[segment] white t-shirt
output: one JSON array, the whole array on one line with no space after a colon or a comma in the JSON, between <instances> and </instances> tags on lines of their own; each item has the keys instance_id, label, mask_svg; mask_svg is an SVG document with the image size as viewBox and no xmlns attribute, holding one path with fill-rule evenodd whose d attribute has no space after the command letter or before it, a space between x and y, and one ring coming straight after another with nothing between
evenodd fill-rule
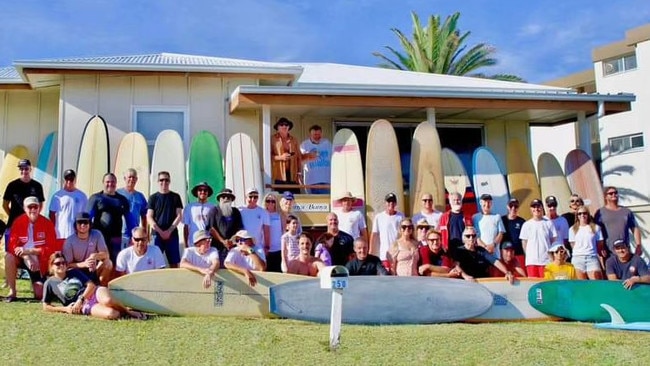
<instances>
[{"instance_id":1,"label":"white t-shirt","mask_svg":"<svg viewBox=\"0 0 650 366\"><path fill-rule=\"evenodd\" d=\"M557 233L552 221L545 217L540 220L531 219L525 222L522 226L520 234L520 239L528 241L525 248L525 265L545 265L549 263L550 259L548 255L548 250L556 237L557 237Z\"/></svg>"},{"instance_id":2,"label":"white t-shirt","mask_svg":"<svg viewBox=\"0 0 650 366\"><path fill-rule=\"evenodd\" d=\"M372 233L378 233L380 242L379 247L379 256L382 261L386 259L386 254L392 243L396 241L399 233L400 225L401 221L404 220L404 214L400 212L397 212L393 215L389 215L386 211L382 211L373 218Z\"/></svg>"},{"instance_id":3,"label":"white t-shirt","mask_svg":"<svg viewBox=\"0 0 650 366\"><path fill-rule=\"evenodd\" d=\"M360 211L352 210L348 212L338 211L335 212L338 218L339 224L339 230L340 230L350 235L355 239L359 238L361 236L361 232L367 228L364 216Z\"/></svg>"},{"instance_id":4,"label":"white t-shirt","mask_svg":"<svg viewBox=\"0 0 650 366\"><path fill-rule=\"evenodd\" d=\"M146 253L142 256L138 256L135 252L132 246L122 250L118 254L116 261L116 271L120 272L124 272L128 274L136 272L156 269L165 268L166 264L165 260L159 248L153 244L149 244Z\"/></svg>"},{"instance_id":5,"label":"white t-shirt","mask_svg":"<svg viewBox=\"0 0 650 366\"><path fill-rule=\"evenodd\" d=\"M88 200L86 194L77 189L71 192L64 189L62 189L53 194L48 210L56 213L56 220L55 227L58 240L59 239L66 239L75 233L75 218L76 214L85 210Z\"/></svg>"},{"instance_id":6,"label":"white t-shirt","mask_svg":"<svg viewBox=\"0 0 650 366\"><path fill-rule=\"evenodd\" d=\"M584 226L580 226L576 234L573 229L569 229L569 235L568 239L570 243L573 243L573 256L597 256L597 241L603 240L602 232L599 226L595 224L595 232L592 232L591 225L586 225Z\"/></svg>"},{"instance_id":7,"label":"white t-shirt","mask_svg":"<svg viewBox=\"0 0 650 366\"><path fill-rule=\"evenodd\" d=\"M473 224L481 241L486 244L494 244L496 236L500 233L505 233L505 229L500 215L496 214L488 214L478 213L472 216ZM495 247L494 255L498 258L500 258L500 251L498 247Z\"/></svg>"},{"instance_id":8,"label":"white t-shirt","mask_svg":"<svg viewBox=\"0 0 650 366\"><path fill-rule=\"evenodd\" d=\"M254 238L256 245L264 246L265 244L263 226L270 226L270 220L268 212L264 209L258 206L254 208L240 207L239 210L241 214L244 229Z\"/></svg>"},{"instance_id":9,"label":"white t-shirt","mask_svg":"<svg viewBox=\"0 0 650 366\"><path fill-rule=\"evenodd\" d=\"M301 153L304 154L316 151L318 152L318 156L315 160L305 163L303 169L303 176L305 184L326 183L330 183L331 155L331 149L332 151L331 143L326 138L322 138L317 145L309 139L307 139L301 143L300 148Z\"/></svg>"},{"instance_id":10,"label":"white t-shirt","mask_svg":"<svg viewBox=\"0 0 650 366\"><path fill-rule=\"evenodd\" d=\"M229 251L224 261L227 264L233 264L249 270L254 270L254 262L249 255L242 254L240 247L235 247ZM261 250L259 246L255 246L255 251L259 257L263 262L267 262L266 261L265 255L263 250Z\"/></svg>"},{"instance_id":11,"label":"white t-shirt","mask_svg":"<svg viewBox=\"0 0 650 366\"><path fill-rule=\"evenodd\" d=\"M189 235L188 238L191 241L195 232L201 230L206 230L206 226L208 221L208 213L215 205L209 202L204 203L194 202L187 205L183 211L183 224L187 226Z\"/></svg>"},{"instance_id":12,"label":"white t-shirt","mask_svg":"<svg viewBox=\"0 0 650 366\"><path fill-rule=\"evenodd\" d=\"M203 255L199 254L196 247L189 247L184 250L182 258L184 260L186 260L191 264L197 267L206 269L210 268L213 262L219 260L219 254L216 248L210 247L207 252Z\"/></svg>"},{"instance_id":13,"label":"white t-shirt","mask_svg":"<svg viewBox=\"0 0 650 366\"><path fill-rule=\"evenodd\" d=\"M282 226L282 219L278 211L273 213L269 213L270 227L270 247L269 252L276 252L281 250L281 238L284 233Z\"/></svg>"},{"instance_id":14,"label":"white t-shirt","mask_svg":"<svg viewBox=\"0 0 650 366\"><path fill-rule=\"evenodd\" d=\"M557 234L556 242L566 243L568 241L569 237L569 226L567 221L564 217L560 216L556 217L556 218L552 219L552 221L555 227Z\"/></svg>"},{"instance_id":15,"label":"white t-shirt","mask_svg":"<svg viewBox=\"0 0 650 366\"><path fill-rule=\"evenodd\" d=\"M435 210L431 213L426 213L422 211L412 217L412 222L415 224L423 218L426 219L429 225L437 230L439 229L439 225L440 219L442 215L442 212Z\"/></svg>"}]
</instances>

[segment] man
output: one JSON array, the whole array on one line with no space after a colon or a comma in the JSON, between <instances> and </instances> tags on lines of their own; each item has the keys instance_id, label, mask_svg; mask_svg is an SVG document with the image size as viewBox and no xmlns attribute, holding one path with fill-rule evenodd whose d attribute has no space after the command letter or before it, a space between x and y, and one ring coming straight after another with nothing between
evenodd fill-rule
<instances>
[{"instance_id":1,"label":"man","mask_svg":"<svg viewBox=\"0 0 650 366\"><path fill-rule=\"evenodd\" d=\"M24 214L17 217L13 222L7 250L5 254L5 278L10 291L4 302L11 302L16 300L17 293L16 286L16 276L18 268L26 269L29 274L35 298L42 299L44 276L48 270L47 257L59 249L56 244L56 232L53 224L45 217L39 214L41 207L41 201L35 196L30 196L22 200L24 207Z\"/></svg>"},{"instance_id":2,"label":"man","mask_svg":"<svg viewBox=\"0 0 650 366\"><path fill-rule=\"evenodd\" d=\"M606 272L608 280L618 280L623 281L623 286L629 290L637 283L641 283L650 284L650 273L644 260L639 255L633 255L630 251L629 244L623 240L619 239L613 243L614 255L607 259L606 264Z\"/></svg>"},{"instance_id":3,"label":"man","mask_svg":"<svg viewBox=\"0 0 650 366\"><path fill-rule=\"evenodd\" d=\"M64 179L63 188L55 193L52 197L49 207L49 217L55 226L57 234L57 240L62 248L66 239L75 233L75 218L77 214L84 211L87 205L88 199L85 193L76 188L76 174L74 170L68 168L63 175Z\"/></svg>"},{"instance_id":4,"label":"man","mask_svg":"<svg viewBox=\"0 0 650 366\"><path fill-rule=\"evenodd\" d=\"M72 235L67 238L63 246L62 253L66 261L69 268L75 268L80 270L97 285L106 286L111 278L113 268L113 264L109 257L109 253L102 234L98 230L90 229L90 215L86 212L81 212L75 215L75 230Z\"/></svg>"},{"instance_id":5,"label":"man","mask_svg":"<svg viewBox=\"0 0 650 366\"><path fill-rule=\"evenodd\" d=\"M188 247L184 252L180 264L180 268L185 268L203 275L202 282L203 287L207 289L212 285L212 277L219 268L220 264L218 251L210 245L211 237L207 231L203 230L198 230L193 233L193 247Z\"/></svg>"},{"instance_id":6,"label":"man","mask_svg":"<svg viewBox=\"0 0 650 366\"><path fill-rule=\"evenodd\" d=\"M580 196L575 193L571 195L569 203L569 211L560 216L564 217L570 228L574 225L576 218L576 213L579 207L584 206L584 202Z\"/></svg>"},{"instance_id":7,"label":"man","mask_svg":"<svg viewBox=\"0 0 650 366\"><path fill-rule=\"evenodd\" d=\"M286 191L282 193L279 205L282 218L282 221L285 222L289 215L295 216L298 221L298 227L297 234L302 234L302 225L299 219L295 213L294 214L293 206L295 199L294 195L291 191Z\"/></svg>"},{"instance_id":8,"label":"man","mask_svg":"<svg viewBox=\"0 0 650 366\"><path fill-rule=\"evenodd\" d=\"M505 232L503 236L502 243L509 242L513 249L515 257L519 263L523 265L525 262L525 255L520 237L521 229L526 220L518 215L520 204L517 198L511 198L507 205L507 214L501 217ZM503 253L503 246L502 251Z\"/></svg>"},{"instance_id":9,"label":"man","mask_svg":"<svg viewBox=\"0 0 650 366\"><path fill-rule=\"evenodd\" d=\"M302 179L302 174L300 171L302 164L302 156L297 141L289 132L293 127L293 122L282 116L273 127L277 131L271 138L272 179L274 184L286 184L295 185L300 183ZM292 188L288 189L286 187L282 188L297 194L301 191L297 188Z\"/></svg>"},{"instance_id":10,"label":"man","mask_svg":"<svg viewBox=\"0 0 650 366\"><path fill-rule=\"evenodd\" d=\"M384 264L386 268L390 268L386 255L390 247L397 239L400 223L405 218L404 214L396 210L397 202L397 196L392 192L385 195L385 211L376 214L373 219L372 231L370 239L370 251L377 254Z\"/></svg>"},{"instance_id":11,"label":"man","mask_svg":"<svg viewBox=\"0 0 650 366\"><path fill-rule=\"evenodd\" d=\"M20 171L20 177L10 182L5 189L3 196L3 209L8 216L8 220L6 224L8 229L5 232L5 251L7 251L12 225L15 219L19 216L25 213L23 201L26 197L32 196L37 198L41 204L45 201L42 185L31 177L32 167L30 160L26 159L21 159L17 166Z\"/></svg>"},{"instance_id":12,"label":"man","mask_svg":"<svg viewBox=\"0 0 650 366\"><path fill-rule=\"evenodd\" d=\"M515 246L511 242L503 240L500 246L501 254L500 260L504 265L508 271L512 272L515 276L523 277L527 277L525 270L523 266L523 262L520 262L515 254ZM491 277L501 277L502 273L496 267L492 267L490 270Z\"/></svg>"},{"instance_id":13,"label":"man","mask_svg":"<svg viewBox=\"0 0 650 366\"><path fill-rule=\"evenodd\" d=\"M122 247L122 235L123 219L126 220L130 209L129 201L123 196L116 191L116 187L117 177L112 173L108 173L103 176L103 190L90 196L86 210L91 215L92 228L101 231L109 251L109 255L112 262L115 263L116 258Z\"/></svg>"},{"instance_id":14,"label":"man","mask_svg":"<svg viewBox=\"0 0 650 366\"><path fill-rule=\"evenodd\" d=\"M357 276L361 275L365 276L372 275L389 275L388 271L385 268L380 258L369 253L369 249L367 241L362 238L357 238L354 242L354 251L357 256L346 264L350 276Z\"/></svg>"},{"instance_id":15,"label":"man","mask_svg":"<svg viewBox=\"0 0 650 366\"><path fill-rule=\"evenodd\" d=\"M268 212L263 208L258 205L259 197L259 191L255 188L250 188L246 193L246 206L239 208L241 215L244 230L248 231L253 237L257 245L262 246L266 254L270 248L270 220Z\"/></svg>"},{"instance_id":16,"label":"man","mask_svg":"<svg viewBox=\"0 0 650 366\"><path fill-rule=\"evenodd\" d=\"M115 265L116 273L118 277L127 274L143 271L165 268L166 264L162 253L157 246L148 244L148 237L145 229L138 226L132 230L131 237L131 245L119 252Z\"/></svg>"},{"instance_id":17,"label":"man","mask_svg":"<svg viewBox=\"0 0 650 366\"><path fill-rule=\"evenodd\" d=\"M477 244L484 248L491 254L498 258L500 257L499 248L505 229L500 215L491 213L493 201L491 194L482 194L480 200L481 212L474 215L472 219L473 225L478 234Z\"/></svg>"},{"instance_id":18,"label":"man","mask_svg":"<svg viewBox=\"0 0 650 366\"><path fill-rule=\"evenodd\" d=\"M557 237L557 233L555 227L551 221L544 217L542 202L539 198L531 201L530 206L532 217L524 223L521 230L520 237L525 254L525 264L528 277L544 278L544 268L550 261L548 254L548 250L555 241Z\"/></svg>"},{"instance_id":19,"label":"man","mask_svg":"<svg viewBox=\"0 0 650 366\"><path fill-rule=\"evenodd\" d=\"M326 218L327 222L327 233L328 233L334 236L332 245L329 249L329 252L332 259L332 265L340 265L345 266L354 252L353 244L355 239L350 235L340 230L339 229L339 223L337 215L334 213L329 213Z\"/></svg>"},{"instance_id":20,"label":"man","mask_svg":"<svg viewBox=\"0 0 650 366\"><path fill-rule=\"evenodd\" d=\"M179 194L169 189L171 180L170 173L166 171L162 171L157 174L159 186L159 191L150 196L147 206L147 220L152 225L154 244L164 253L171 268L177 268L180 261L180 244L179 233L177 227L181 223L183 206L181 198Z\"/></svg>"},{"instance_id":21,"label":"man","mask_svg":"<svg viewBox=\"0 0 650 366\"><path fill-rule=\"evenodd\" d=\"M418 272L421 276L442 277L455 278L460 277L460 272L454 265L453 261L442 247L441 233L434 229L429 229L425 236L426 246L421 246L419 249Z\"/></svg>"},{"instance_id":22,"label":"man","mask_svg":"<svg viewBox=\"0 0 650 366\"><path fill-rule=\"evenodd\" d=\"M301 275L316 277L321 269L325 267L325 263L321 259L311 255L312 243L310 237L305 232L299 236L298 242L299 248L299 252L298 256L288 262L287 267L287 273Z\"/></svg>"},{"instance_id":23,"label":"man","mask_svg":"<svg viewBox=\"0 0 650 366\"><path fill-rule=\"evenodd\" d=\"M184 235L184 241L187 247L191 247L188 245L190 238L193 238L195 233L200 230L208 230L208 214L215 205L207 200L213 195L213 188L206 182L200 182L192 188L191 192L193 196L197 198L197 202L189 203L183 211Z\"/></svg>"},{"instance_id":24,"label":"man","mask_svg":"<svg viewBox=\"0 0 650 366\"><path fill-rule=\"evenodd\" d=\"M636 247L635 254L639 256L642 254L641 233L636 221L634 214L627 208L619 205L619 196L617 187L609 186L604 188L605 196L605 206L600 208L595 214L594 221L602 228L609 253L613 253L613 242L620 239L630 244L630 230L633 234Z\"/></svg>"},{"instance_id":25,"label":"man","mask_svg":"<svg viewBox=\"0 0 650 366\"><path fill-rule=\"evenodd\" d=\"M551 195L545 198L545 201L547 210L546 217L553 222L557 233L557 237L555 242L562 242L565 248L570 247L568 239L569 231L569 225L567 221L564 217L558 215L557 209L558 203L556 197Z\"/></svg>"},{"instance_id":26,"label":"man","mask_svg":"<svg viewBox=\"0 0 650 366\"><path fill-rule=\"evenodd\" d=\"M126 243L130 242L131 233L133 229L138 226L147 227L147 199L144 194L135 189L138 180L137 171L132 168L128 168L124 174L125 187L123 188L117 189L117 192L125 197L129 203L129 212L126 218L123 233L123 242Z\"/></svg>"},{"instance_id":27,"label":"man","mask_svg":"<svg viewBox=\"0 0 650 366\"><path fill-rule=\"evenodd\" d=\"M465 222L469 220L462 211L462 195L456 191L449 194L450 210L447 211L441 216L439 224L439 229L441 233L443 248L449 252L453 257L453 251L458 248L463 246L463 232L465 228Z\"/></svg>"},{"instance_id":28,"label":"man","mask_svg":"<svg viewBox=\"0 0 650 366\"><path fill-rule=\"evenodd\" d=\"M212 246L218 249L220 256L220 262L223 263L228 252L234 245L230 240L237 232L243 229L243 223L240 211L236 208L231 206L236 197L229 188L224 188L216 197L219 204L211 209L208 213L208 223L207 227L213 239Z\"/></svg>"},{"instance_id":29,"label":"man","mask_svg":"<svg viewBox=\"0 0 650 366\"><path fill-rule=\"evenodd\" d=\"M368 238L368 233L365 218L361 211L351 209L357 200L357 198L353 196L351 192L345 192L342 196L337 199L341 207L340 210L336 211L339 221L339 229L349 234L355 239L360 237L364 239L367 244Z\"/></svg>"},{"instance_id":30,"label":"man","mask_svg":"<svg viewBox=\"0 0 650 366\"><path fill-rule=\"evenodd\" d=\"M431 228L438 229L441 216L442 216L442 212L436 210L434 206L433 198L431 193L425 193L421 196L422 204L422 208L420 212L416 214L412 217L412 221L418 223L422 218L426 219L426 220Z\"/></svg>"},{"instance_id":31,"label":"man","mask_svg":"<svg viewBox=\"0 0 650 366\"><path fill-rule=\"evenodd\" d=\"M322 128L318 125L314 125L309 128L309 138L301 143L300 149L303 166L303 176L304 184L309 185L330 185L331 154L332 146L329 140L322 137ZM309 188L306 193L315 194L329 194L330 190L326 188Z\"/></svg>"},{"instance_id":32,"label":"man","mask_svg":"<svg viewBox=\"0 0 650 366\"><path fill-rule=\"evenodd\" d=\"M250 271L265 271L266 265L264 251L260 248L255 246L253 239L246 230L240 230L233 236L232 241L237 244L228 253L224 263L226 268L234 271L246 277L250 286L255 286L257 282L255 275Z\"/></svg>"},{"instance_id":33,"label":"man","mask_svg":"<svg viewBox=\"0 0 650 366\"><path fill-rule=\"evenodd\" d=\"M466 280L473 280L476 278L482 278L489 277L491 266L495 267L504 274L506 279L512 284L514 280L514 274L507 269L499 260L485 249L477 244L477 233L474 227L469 226L463 231L464 247L458 249L454 252L453 257L458 263L457 270L460 270L462 278Z\"/></svg>"}]
</instances>

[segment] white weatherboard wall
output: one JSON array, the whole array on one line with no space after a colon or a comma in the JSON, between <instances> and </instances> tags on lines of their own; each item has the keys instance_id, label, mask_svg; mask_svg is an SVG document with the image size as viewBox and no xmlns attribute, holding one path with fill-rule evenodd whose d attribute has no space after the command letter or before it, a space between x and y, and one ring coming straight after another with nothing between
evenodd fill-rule
<instances>
[{"instance_id":1,"label":"white weatherboard wall","mask_svg":"<svg viewBox=\"0 0 650 366\"><path fill-rule=\"evenodd\" d=\"M576 140L575 133L576 123L567 124L551 127L530 127L531 145L531 156L537 172L537 160L541 154L547 152L553 155L558 161L561 167L564 168L564 161L568 153L572 150L576 148Z\"/></svg>"}]
</instances>

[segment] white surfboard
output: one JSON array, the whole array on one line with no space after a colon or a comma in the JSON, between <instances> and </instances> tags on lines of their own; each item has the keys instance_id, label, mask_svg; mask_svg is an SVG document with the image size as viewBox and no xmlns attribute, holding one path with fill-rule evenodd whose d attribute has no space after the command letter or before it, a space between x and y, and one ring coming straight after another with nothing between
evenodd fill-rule
<instances>
[{"instance_id":1,"label":"white surfboard","mask_svg":"<svg viewBox=\"0 0 650 366\"><path fill-rule=\"evenodd\" d=\"M162 130L156 138L152 159L152 163L150 185L150 193L152 194L159 191L158 172L163 171L169 172L171 177L170 190L180 194L184 208L186 204L186 168L185 157L182 139L176 131L172 130Z\"/></svg>"},{"instance_id":2,"label":"white surfboard","mask_svg":"<svg viewBox=\"0 0 650 366\"><path fill-rule=\"evenodd\" d=\"M84 130L79 150L78 158L76 184L77 188L84 192L89 196L103 190L103 177L110 169L109 137L106 122L99 116L93 116L87 123Z\"/></svg>"},{"instance_id":3,"label":"white surfboard","mask_svg":"<svg viewBox=\"0 0 650 366\"><path fill-rule=\"evenodd\" d=\"M352 208L365 214L365 190L363 178L363 171L359 145L357 138L352 130L344 128L338 131L334 137L332 146L331 171L331 207L334 212L340 211L341 207L340 202L337 200L349 191L357 200Z\"/></svg>"},{"instance_id":4,"label":"white surfboard","mask_svg":"<svg viewBox=\"0 0 650 366\"><path fill-rule=\"evenodd\" d=\"M461 160L455 152L448 148L443 148L441 152L445 188L448 193L452 193L457 192L464 196L468 186L471 187L471 183Z\"/></svg>"},{"instance_id":5,"label":"white surfboard","mask_svg":"<svg viewBox=\"0 0 650 366\"><path fill-rule=\"evenodd\" d=\"M150 183L150 177L148 147L145 139L139 132L132 132L125 135L121 140L116 157L114 172L118 179L117 184L117 188L121 188L125 187L125 183L123 177L126 170L131 168L136 170L138 175L138 180L135 187L138 191L142 192L146 197L149 197Z\"/></svg>"},{"instance_id":6,"label":"white surfboard","mask_svg":"<svg viewBox=\"0 0 650 366\"><path fill-rule=\"evenodd\" d=\"M445 193L440 140L438 134L437 129L426 121L419 124L415 130L412 143L410 167L410 183L409 187L410 211L412 216L420 212L422 208L421 195L428 192L432 195L436 210L445 211Z\"/></svg>"},{"instance_id":7,"label":"white surfboard","mask_svg":"<svg viewBox=\"0 0 650 366\"><path fill-rule=\"evenodd\" d=\"M258 152L250 136L244 133L236 133L229 139L226 150L225 169L225 187L232 189L236 197L234 204L237 207L246 206L246 191L251 188L256 188L261 195L264 192L263 187L262 174Z\"/></svg>"},{"instance_id":8,"label":"white surfboard","mask_svg":"<svg viewBox=\"0 0 650 366\"><path fill-rule=\"evenodd\" d=\"M505 178L494 155L491 150L486 147L480 147L473 153L473 162L474 174L473 178L475 195L480 210L480 196L484 194L490 194L493 199L492 212L501 215L507 214L507 204L510 197Z\"/></svg>"}]
</instances>

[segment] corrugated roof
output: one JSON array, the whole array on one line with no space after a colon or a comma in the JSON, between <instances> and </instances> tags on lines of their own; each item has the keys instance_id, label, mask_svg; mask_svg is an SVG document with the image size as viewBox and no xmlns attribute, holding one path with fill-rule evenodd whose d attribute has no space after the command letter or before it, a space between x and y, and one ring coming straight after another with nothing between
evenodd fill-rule
<instances>
[{"instance_id":1,"label":"corrugated roof","mask_svg":"<svg viewBox=\"0 0 650 366\"><path fill-rule=\"evenodd\" d=\"M0 84L14 84L18 83L23 84L27 83L23 81L18 72L15 68L10 66L11 67L4 67L0 68Z\"/></svg>"}]
</instances>

